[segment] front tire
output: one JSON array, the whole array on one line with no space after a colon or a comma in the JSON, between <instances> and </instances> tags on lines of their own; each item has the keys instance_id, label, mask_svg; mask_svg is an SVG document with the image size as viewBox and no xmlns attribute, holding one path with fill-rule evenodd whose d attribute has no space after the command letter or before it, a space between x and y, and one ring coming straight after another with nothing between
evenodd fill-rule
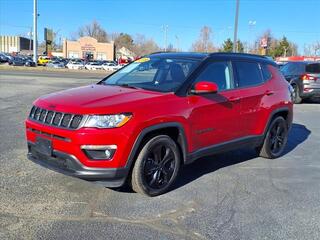
<instances>
[{"instance_id":1,"label":"front tire","mask_svg":"<svg viewBox=\"0 0 320 240\"><path fill-rule=\"evenodd\" d=\"M282 155L286 145L288 137L288 129L287 124L284 118L280 116L274 119L271 123L265 137L264 142L261 148L258 149L259 155L262 157L272 159L279 157Z\"/></svg>"},{"instance_id":2,"label":"front tire","mask_svg":"<svg viewBox=\"0 0 320 240\"><path fill-rule=\"evenodd\" d=\"M132 189L136 192L146 195L151 196L155 196L160 195L168 191L174 182L178 174L180 167L180 152L177 145L169 136L165 135L159 135L151 139L144 145L139 154L134 165L132 172L131 179L131 183Z\"/></svg>"}]
</instances>

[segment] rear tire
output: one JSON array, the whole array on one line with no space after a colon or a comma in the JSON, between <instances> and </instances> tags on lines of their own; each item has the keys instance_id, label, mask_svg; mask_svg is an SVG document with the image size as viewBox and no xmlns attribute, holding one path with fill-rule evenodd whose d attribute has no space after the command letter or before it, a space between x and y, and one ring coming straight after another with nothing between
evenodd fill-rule
<instances>
[{"instance_id":1,"label":"rear tire","mask_svg":"<svg viewBox=\"0 0 320 240\"><path fill-rule=\"evenodd\" d=\"M257 149L260 156L265 158L272 159L279 157L282 155L286 145L288 137L288 129L287 124L284 118L280 116L274 119L271 123L266 134L263 145L259 148Z\"/></svg>"},{"instance_id":2,"label":"rear tire","mask_svg":"<svg viewBox=\"0 0 320 240\"><path fill-rule=\"evenodd\" d=\"M174 182L178 174L180 167L180 152L176 144L169 136L165 135L159 135L151 139L144 145L139 154L135 162L132 172L131 179L131 183L132 189L136 192L146 195L151 196L156 196L167 192Z\"/></svg>"},{"instance_id":3,"label":"rear tire","mask_svg":"<svg viewBox=\"0 0 320 240\"><path fill-rule=\"evenodd\" d=\"M292 86L294 90L293 100L295 104L299 104L302 103L302 98L300 96L300 91L299 87L295 84Z\"/></svg>"}]
</instances>

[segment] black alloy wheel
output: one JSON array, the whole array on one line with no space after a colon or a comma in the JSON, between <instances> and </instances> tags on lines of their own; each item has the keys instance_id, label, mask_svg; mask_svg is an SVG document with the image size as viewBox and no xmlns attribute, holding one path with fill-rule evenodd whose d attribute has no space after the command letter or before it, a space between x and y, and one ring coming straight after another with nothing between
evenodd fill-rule
<instances>
[{"instance_id":1,"label":"black alloy wheel","mask_svg":"<svg viewBox=\"0 0 320 240\"><path fill-rule=\"evenodd\" d=\"M275 155L279 154L283 149L286 142L286 132L287 134L286 126L285 122L281 121L280 121L275 122L275 123L270 131L269 141L270 151Z\"/></svg>"},{"instance_id":2,"label":"black alloy wheel","mask_svg":"<svg viewBox=\"0 0 320 240\"><path fill-rule=\"evenodd\" d=\"M166 186L170 181L173 175L175 167L174 155L173 151L170 147L163 144L158 145L153 147L150 151L145 162L144 167L144 174L143 178L147 185L151 188L160 189Z\"/></svg>"},{"instance_id":3,"label":"black alloy wheel","mask_svg":"<svg viewBox=\"0 0 320 240\"><path fill-rule=\"evenodd\" d=\"M287 142L288 136L288 128L286 120L283 117L279 116L274 119L271 123L265 137L263 145L259 148L258 149L259 152L261 157L270 158L272 159L281 156L284 151Z\"/></svg>"},{"instance_id":4,"label":"black alloy wheel","mask_svg":"<svg viewBox=\"0 0 320 240\"><path fill-rule=\"evenodd\" d=\"M131 182L132 187L134 191L150 196L156 196L166 192L172 185L178 174L180 167L180 153L179 149L177 145L169 136L165 135L159 135L149 140L142 148L138 156L132 171Z\"/></svg>"}]
</instances>

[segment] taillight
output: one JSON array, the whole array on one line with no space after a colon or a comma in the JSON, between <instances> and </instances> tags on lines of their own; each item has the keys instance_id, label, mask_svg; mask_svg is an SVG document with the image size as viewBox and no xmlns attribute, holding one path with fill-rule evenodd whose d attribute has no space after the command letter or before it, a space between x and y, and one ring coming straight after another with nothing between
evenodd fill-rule
<instances>
[{"instance_id":1,"label":"taillight","mask_svg":"<svg viewBox=\"0 0 320 240\"><path fill-rule=\"evenodd\" d=\"M302 81L307 80L312 80L316 81L317 79L317 77L309 75L310 74L305 74L301 76L301 79Z\"/></svg>"}]
</instances>

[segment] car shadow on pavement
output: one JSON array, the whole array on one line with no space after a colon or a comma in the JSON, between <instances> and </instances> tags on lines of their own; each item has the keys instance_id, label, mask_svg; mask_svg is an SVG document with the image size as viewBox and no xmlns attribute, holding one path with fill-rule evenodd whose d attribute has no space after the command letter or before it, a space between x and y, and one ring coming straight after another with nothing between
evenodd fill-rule
<instances>
[{"instance_id":1,"label":"car shadow on pavement","mask_svg":"<svg viewBox=\"0 0 320 240\"><path fill-rule=\"evenodd\" d=\"M320 103L320 98L318 97L319 98L313 97L315 98L305 99L304 99L302 104L315 104Z\"/></svg>"},{"instance_id":2,"label":"car shadow on pavement","mask_svg":"<svg viewBox=\"0 0 320 240\"><path fill-rule=\"evenodd\" d=\"M206 174L211 173L220 169L226 167L247 161L254 159L258 157L256 151L253 149L240 149L225 153L201 158L189 165L185 165L181 170L176 182L173 187L172 190L179 188L197 179ZM303 125L294 123L290 131L287 145L285 149L284 154L286 154L292 151L299 145L307 139L312 132Z\"/></svg>"}]
</instances>

